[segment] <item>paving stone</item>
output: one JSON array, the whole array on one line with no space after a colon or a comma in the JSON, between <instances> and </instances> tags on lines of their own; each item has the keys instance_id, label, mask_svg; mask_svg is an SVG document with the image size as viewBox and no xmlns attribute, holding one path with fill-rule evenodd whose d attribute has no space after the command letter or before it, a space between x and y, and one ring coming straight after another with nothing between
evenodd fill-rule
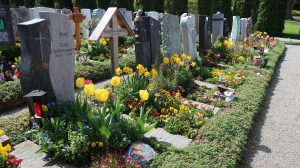
<instances>
[{"instance_id":1,"label":"paving stone","mask_svg":"<svg viewBox=\"0 0 300 168\"><path fill-rule=\"evenodd\" d=\"M50 161L50 160L46 155L45 153L36 152L41 148L39 146L31 141L26 141L24 142L19 144L15 146L13 151L10 153L14 155L19 159L23 159L21 166L23 168L40 168L44 167L53 168L75 168L75 167L70 165L64 164L58 161Z\"/></svg>"},{"instance_id":2,"label":"paving stone","mask_svg":"<svg viewBox=\"0 0 300 168\"><path fill-rule=\"evenodd\" d=\"M163 144L171 145L172 147L179 148L183 148L188 146L192 141L192 139L189 139L183 136L179 135L174 135L168 132L162 128L155 128L157 129L153 129L144 135L145 138L150 138L152 137L157 139L157 141Z\"/></svg>"}]
</instances>

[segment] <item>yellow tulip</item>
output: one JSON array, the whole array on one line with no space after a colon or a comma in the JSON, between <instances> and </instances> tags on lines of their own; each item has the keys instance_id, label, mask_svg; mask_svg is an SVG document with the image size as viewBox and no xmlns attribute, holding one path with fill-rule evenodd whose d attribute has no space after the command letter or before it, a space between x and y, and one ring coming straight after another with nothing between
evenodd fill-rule
<instances>
[{"instance_id":1,"label":"yellow tulip","mask_svg":"<svg viewBox=\"0 0 300 168\"><path fill-rule=\"evenodd\" d=\"M112 86L117 87L120 85L121 79L120 77L116 76L114 76L111 80L111 84Z\"/></svg>"},{"instance_id":2,"label":"yellow tulip","mask_svg":"<svg viewBox=\"0 0 300 168\"><path fill-rule=\"evenodd\" d=\"M139 94L141 101L145 101L149 99L149 94L147 90L141 90L140 89Z\"/></svg>"},{"instance_id":3,"label":"yellow tulip","mask_svg":"<svg viewBox=\"0 0 300 168\"><path fill-rule=\"evenodd\" d=\"M108 90L104 89L98 89L96 90L95 91L95 96L97 100L103 102L107 101L108 97L109 97L109 93Z\"/></svg>"},{"instance_id":4,"label":"yellow tulip","mask_svg":"<svg viewBox=\"0 0 300 168\"><path fill-rule=\"evenodd\" d=\"M85 85L84 90L85 94L89 96L91 96L95 94L95 88L93 83L89 83L91 84Z\"/></svg>"},{"instance_id":5,"label":"yellow tulip","mask_svg":"<svg viewBox=\"0 0 300 168\"><path fill-rule=\"evenodd\" d=\"M118 76L122 74L123 72L119 66L115 71L116 75Z\"/></svg>"},{"instance_id":6,"label":"yellow tulip","mask_svg":"<svg viewBox=\"0 0 300 168\"><path fill-rule=\"evenodd\" d=\"M145 72L144 75L145 77L149 77L150 75L150 73L149 72Z\"/></svg>"},{"instance_id":7,"label":"yellow tulip","mask_svg":"<svg viewBox=\"0 0 300 168\"><path fill-rule=\"evenodd\" d=\"M181 60L178 64L181 66L184 66L184 62L182 61Z\"/></svg>"},{"instance_id":8,"label":"yellow tulip","mask_svg":"<svg viewBox=\"0 0 300 168\"><path fill-rule=\"evenodd\" d=\"M163 57L163 63L165 64L169 64L169 58L165 57L164 59Z\"/></svg>"},{"instance_id":9,"label":"yellow tulip","mask_svg":"<svg viewBox=\"0 0 300 168\"><path fill-rule=\"evenodd\" d=\"M196 65L196 62L192 62L191 65L193 67L197 66Z\"/></svg>"},{"instance_id":10,"label":"yellow tulip","mask_svg":"<svg viewBox=\"0 0 300 168\"><path fill-rule=\"evenodd\" d=\"M5 135L5 131L4 130L0 130L0 136L1 136Z\"/></svg>"},{"instance_id":11,"label":"yellow tulip","mask_svg":"<svg viewBox=\"0 0 300 168\"><path fill-rule=\"evenodd\" d=\"M151 75L154 77L156 77L158 75L158 71L157 73L156 69L153 68L151 71Z\"/></svg>"},{"instance_id":12,"label":"yellow tulip","mask_svg":"<svg viewBox=\"0 0 300 168\"><path fill-rule=\"evenodd\" d=\"M7 144L3 149L7 152L11 151L11 147L10 144Z\"/></svg>"},{"instance_id":13,"label":"yellow tulip","mask_svg":"<svg viewBox=\"0 0 300 168\"><path fill-rule=\"evenodd\" d=\"M79 88L83 88L85 85L85 79L83 78L77 78L76 81L76 87Z\"/></svg>"}]
</instances>

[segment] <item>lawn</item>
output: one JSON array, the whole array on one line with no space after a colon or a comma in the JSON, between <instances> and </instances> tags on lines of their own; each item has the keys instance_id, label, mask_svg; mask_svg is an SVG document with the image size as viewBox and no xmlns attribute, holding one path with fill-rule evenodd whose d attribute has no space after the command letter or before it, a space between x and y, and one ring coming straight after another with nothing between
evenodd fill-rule
<instances>
[{"instance_id":1,"label":"lawn","mask_svg":"<svg viewBox=\"0 0 300 168\"><path fill-rule=\"evenodd\" d=\"M291 38L296 39L300 39L300 22L294 21L290 21L286 20L285 23L285 28L283 32L283 37Z\"/></svg>"}]
</instances>

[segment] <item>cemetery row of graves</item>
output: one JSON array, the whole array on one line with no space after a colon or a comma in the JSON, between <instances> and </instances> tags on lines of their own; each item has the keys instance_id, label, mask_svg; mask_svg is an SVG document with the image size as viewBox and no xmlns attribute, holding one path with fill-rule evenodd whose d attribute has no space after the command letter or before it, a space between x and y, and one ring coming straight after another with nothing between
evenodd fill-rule
<instances>
[{"instance_id":1,"label":"cemetery row of graves","mask_svg":"<svg viewBox=\"0 0 300 168\"><path fill-rule=\"evenodd\" d=\"M95 11L88 10L60 11L49 8L10 8L6 6L0 6L1 13L13 16L4 19L5 26L1 31L1 37L3 63L1 71L3 75L0 87L1 107L14 105L26 101L29 111L31 124L26 126L21 131L8 128L9 124L0 132L1 137L10 137L0 147L0 166L18 166L23 161L9 154L13 146L27 139L41 146L40 152L44 152L54 159L59 159L74 166L83 167L226 167L234 167L240 158L255 115L259 112L268 84L271 79L278 60L284 52L284 44L271 37L265 32L253 32L252 19L234 16L230 37L226 31L226 20L223 13L215 13L210 20L207 16L186 13L180 16L165 13L137 11L133 13L124 9L110 8L106 11L99 9ZM96 82L107 79L111 79L106 85L99 87ZM21 140L20 135L24 136Z\"/></svg>"}]
</instances>

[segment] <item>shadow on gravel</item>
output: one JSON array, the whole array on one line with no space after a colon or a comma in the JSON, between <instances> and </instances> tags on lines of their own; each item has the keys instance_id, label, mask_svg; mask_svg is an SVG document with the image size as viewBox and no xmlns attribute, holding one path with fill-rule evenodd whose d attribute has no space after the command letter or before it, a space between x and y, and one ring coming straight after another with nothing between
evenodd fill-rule
<instances>
[{"instance_id":1,"label":"shadow on gravel","mask_svg":"<svg viewBox=\"0 0 300 168\"><path fill-rule=\"evenodd\" d=\"M265 101L260 112L256 117L253 124L253 128L249 135L248 136L247 144L246 145L246 149L243 155L243 157L237 167L240 168L250 168L251 166L251 162L253 161L253 157L259 152L257 151L262 151L266 153L272 153L272 151L269 147L262 144L260 144L261 135L261 131L263 126L265 122L266 116L270 107L269 106L271 100L273 95L274 95L274 91L278 83L283 79L279 77L282 62L287 60L285 60L286 55L284 54L280 59L277 66L272 80L267 90Z\"/></svg>"}]
</instances>

